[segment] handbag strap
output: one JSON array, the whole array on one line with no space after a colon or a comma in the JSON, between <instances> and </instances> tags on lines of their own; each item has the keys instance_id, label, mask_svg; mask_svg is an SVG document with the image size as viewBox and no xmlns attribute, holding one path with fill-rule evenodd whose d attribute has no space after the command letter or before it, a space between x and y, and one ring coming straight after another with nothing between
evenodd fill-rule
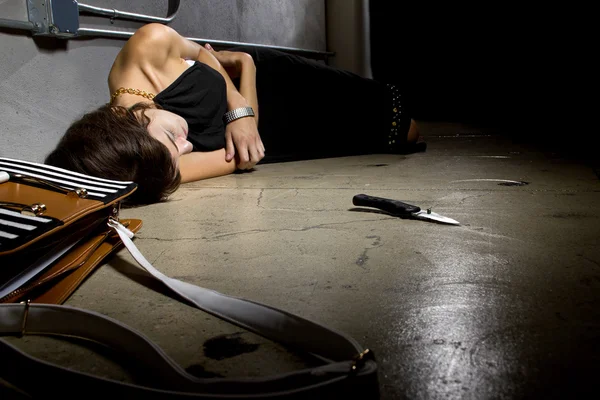
<instances>
[{"instance_id":1,"label":"handbag strap","mask_svg":"<svg viewBox=\"0 0 600 400\"><path fill-rule=\"evenodd\" d=\"M149 263L131 240L134 234L116 220L112 220L108 223L118 234L126 247L140 266L191 305L231 323L287 346L313 354L325 361L323 365L268 377L239 379L225 378L200 379L189 374L163 352L157 345L140 333L116 320L91 311L67 306L40 304L0 304L0 335L45 334L73 336L98 342L127 355L136 360L153 376L152 386L129 384L78 372L35 359L5 341L0 339L0 375L17 387L27 387L31 376L42 377L47 383L40 393L48 394L50 386L55 385L60 394L64 382L79 383L98 392L136 396L168 398L190 397L203 398L225 398L288 397L326 389L355 386L371 391L376 388L376 365L369 350L365 350L351 337L293 314L256 302L229 296L166 276Z\"/></svg>"}]
</instances>

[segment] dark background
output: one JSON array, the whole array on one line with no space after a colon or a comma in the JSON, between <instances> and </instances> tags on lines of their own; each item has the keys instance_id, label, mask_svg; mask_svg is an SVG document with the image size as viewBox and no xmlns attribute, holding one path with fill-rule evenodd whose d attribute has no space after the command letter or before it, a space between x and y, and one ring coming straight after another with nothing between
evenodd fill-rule
<instances>
[{"instance_id":1,"label":"dark background","mask_svg":"<svg viewBox=\"0 0 600 400\"><path fill-rule=\"evenodd\" d=\"M588 115L578 103L583 98L572 89L590 86L590 81L581 81L586 64L579 60L579 55L590 53L594 46L586 47L587 34L585 22L572 16L567 9L553 10L518 4L484 8L410 4L372 0L370 4L371 55L374 79L397 82L403 88L411 102L413 118L430 121L461 122L497 128L503 133L519 141L534 143L550 150L561 150L569 155L588 159L597 157L596 135L594 125L586 125L581 121ZM578 10L578 15L585 15L586 10Z\"/></svg>"}]
</instances>

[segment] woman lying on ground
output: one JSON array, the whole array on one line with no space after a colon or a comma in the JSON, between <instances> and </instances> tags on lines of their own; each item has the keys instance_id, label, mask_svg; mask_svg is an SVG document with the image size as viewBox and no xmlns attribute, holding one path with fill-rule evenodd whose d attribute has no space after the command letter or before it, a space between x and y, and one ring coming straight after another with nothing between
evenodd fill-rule
<instances>
[{"instance_id":1,"label":"woman lying on ground","mask_svg":"<svg viewBox=\"0 0 600 400\"><path fill-rule=\"evenodd\" d=\"M409 116L401 94L395 86L364 78L350 72L330 67L321 62L273 50L246 46L227 51L216 51L209 45L202 46L181 36L171 28L160 24L148 24L137 30L118 54L109 74L108 83L111 98L109 103L75 121L44 161L48 164L108 179L127 180L138 183L138 189L130 199L134 204L147 204L164 200L183 183L230 174L237 170L250 170L258 163L276 162L379 153L407 153L425 150L425 143L419 142L416 124Z\"/></svg>"}]
</instances>

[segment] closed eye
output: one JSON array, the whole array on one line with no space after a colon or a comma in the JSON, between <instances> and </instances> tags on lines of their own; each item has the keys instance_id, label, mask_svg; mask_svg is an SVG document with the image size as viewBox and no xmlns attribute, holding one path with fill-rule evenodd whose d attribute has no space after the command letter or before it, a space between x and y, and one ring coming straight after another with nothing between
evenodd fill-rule
<instances>
[{"instance_id":1,"label":"closed eye","mask_svg":"<svg viewBox=\"0 0 600 400\"><path fill-rule=\"evenodd\" d=\"M168 138L172 143L175 147L177 151L179 151L177 146L175 142L175 137L173 133L167 130L165 130L165 133Z\"/></svg>"}]
</instances>

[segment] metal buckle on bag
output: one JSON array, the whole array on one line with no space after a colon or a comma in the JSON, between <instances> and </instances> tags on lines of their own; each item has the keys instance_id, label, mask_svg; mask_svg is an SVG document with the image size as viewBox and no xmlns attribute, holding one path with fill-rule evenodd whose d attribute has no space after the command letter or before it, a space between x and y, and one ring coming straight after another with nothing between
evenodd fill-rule
<instances>
[{"instance_id":1,"label":"metal buckle on bag","mask_svg":"<svg viewBox=\"0 0 600 400\"><path fill-rule=\"evenodd\" d=\"M108 219L108 224L111 228L115 228L115 230L118 225L122 225L125 226L126 228L129 224L128 222L124 225L122 223L119 218L120 216L121 202L116 202L113 206L111 214Z\"/></svg>"},{"instance_id":2,"label":"metal buckle on bag","mask_svg":"<svg viewBox=\"0 0 600 400\"><path fill-rule=\"evenodd\" d=\"M117 202L119 203L114 204L111 217L109 218L112 218L116 220L117 221L119 221L119 217L121 206L121 202Z\"/></svg>"},{"instance_id":3,"label":"metal buckle on bag","mask_svg":"<svg viewBox=\"0 0 600 400\"><path fill-rule=\"evenodd\" d=\"M0 206L3 206L16 209L22 214L28 215L29 214L33 214L33 216L39 216L43 214L47 209L45 204L41 203L36 203L29 205L24 204L20 203L6 202L0 202Z\"/></svg>"},{"instance_id":4,"label":"metal buckle on bag","mask_svg":"<svg viewBox=\"0 0 600 400\"><path fill-rule=\"evenodd\" d=\"M87 198L88 194L88 193L87 189L83 188L76 188L78 189L69 190L67 194L68 195L72 196L75 195L80 198Z\"/></svg>"},{"instance_id":5,"label":"metal buckle on bag","mask_svg":"<svg viewBox=\"0 0 600 400\"><path fill-rule=\"evenodd\" d=\"M121 224L120 217L119 219L120 214L121 202L117 202L119 203L114 204L112 209L111 214L108 218L108 225L114 228L116 225Z\"/></svg>"},{"instance_id":6,"label":"metal buckle on bag","mask_svg":"<svg viewBox=\"0 0 600 400\"><path fill-rule=\"evenodd\" d=\"M67 189L43 179L24 175L20 174L11 174L10 176L11 180L24 181L31 181L45 185L46 185L61 192L72 196L74 195L80 198L85 198L88 196L88 192L86 188Z\"/></svg>"},{"instance_id":7,"label":"metal buckle on bag","mask_svg":"<svg viewBox=\"0 0 600 400\"><path fill-rule=\"evenodd\" d=\"M25 329L28 317L29 310L30 306L30 300L28 299L27 301L23 301L19 303L21 304L25 304L25 308L23 316L23 320L21 325L21 329L20 336L21 337L25 335Z\"/></svg>"},{"instance_id":8,"label":"metal buckle on bag","mask_svg":"<svg viewBox=\"0 0 600 400\"><path fill-rule=\"evenodd\" d=\"M353 361L351 367L351 373L355 373L358 369L362 367L368 359L374 359L373 352L368 349L366 349L360 353L353 358Z\"/></svg>"}]
</instances>

